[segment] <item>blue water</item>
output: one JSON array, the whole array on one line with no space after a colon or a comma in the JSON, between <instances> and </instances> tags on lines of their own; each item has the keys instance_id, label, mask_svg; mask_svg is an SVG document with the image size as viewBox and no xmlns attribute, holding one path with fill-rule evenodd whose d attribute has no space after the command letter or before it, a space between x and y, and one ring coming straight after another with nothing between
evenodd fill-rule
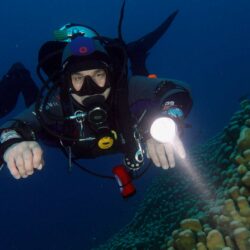
<instances>
[{"instance_id":1,"label":"blue water","mask_svg":"<svg viewBox=\"0 0 250 250\"><path fill-rule=\"evenodd\" d=\"M238 99L243 95L250 92L249 60L250 56L250 2L246 0L188 0L163 1L159 0L128 0L123 27L125 41L132 41L152 30L177 8L181 11L168 32L153 49L148 59L148 69L159 76L186 81L191 87L194 100L194 107L188 121L192 124L193 128L186 130L186 145L192 145L205 140L223 129L232 114L239 106ZM155 176L168 173L157 169L150 170L145 177L136 183L138 191L136 196L128 200L123 200L115 183L104 180L100 180L85 174L75 168L70 175L67 170L67 161L62 154L55 149L44 147L46 166L42 172L37 173L30 178L17 181L12 178L5 168L0 174L0 249L6 250L75 249L90 249L109 238L131 219L149 184ZM28 68L39 85L35 72L38 50L43 42L52 39L52 31L68 22L82 23L92 26L101 34L112 37L116 36L121 1L86 0L80 1L53 0L47 1L13 0L0 2L1 37L0 45L0 75L4 74L13 62L20 61ZM85 161L85 165L109 174L113 166L120 163L122 157L118 155L92 161ZM17 107L6 119L24 109L23 101L20 97Z\"/></svg>"}]
</instances>

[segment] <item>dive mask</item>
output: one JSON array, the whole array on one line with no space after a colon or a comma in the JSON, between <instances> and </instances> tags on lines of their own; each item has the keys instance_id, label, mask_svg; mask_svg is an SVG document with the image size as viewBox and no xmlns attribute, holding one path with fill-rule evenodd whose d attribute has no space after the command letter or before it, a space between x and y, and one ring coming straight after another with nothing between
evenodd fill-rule
<instances>
[{"instance_id":1,"label":"dive mask","mask_svg":"<svg viewBox=\"0 0 250 250\"><path fill-rule=\"evenodd\" d=\"M81 89L77 91L74 87L72 83L72 79L70 82L70 92L79 96L84 96L91 95L102 94L106 89L110 87L110 84L108 80L106 79L105 85L102 87L98 86L98 85L93 79L91 76L83 76L79 75L78 77L76 74L77 81L80 81L81 85L82 83Z\"/></svg>"}]
</instances>

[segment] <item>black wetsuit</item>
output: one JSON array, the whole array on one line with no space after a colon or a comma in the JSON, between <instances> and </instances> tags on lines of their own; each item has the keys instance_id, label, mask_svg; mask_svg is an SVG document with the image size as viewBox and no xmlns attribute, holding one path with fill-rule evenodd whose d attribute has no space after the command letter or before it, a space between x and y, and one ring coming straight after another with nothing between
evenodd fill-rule
<instances>
[{"instance_id":1,"label":"black wetsuit","mask_svg":"<svg viewBox=\"0 0 250 250\"><path fill-rule=\"evenodd\" d=\"M192 101L190 93L181 83L173 80L159 79L152 79L142 76L133 76L128 83L129 89L129 96L130 112L137 120L145 110L148 110L148 114L150 115L154 112L160 112L165 103L172 103L172 105L179 107L183 112L185 117L187 116L192 106ZM10 121L4 124L0 128L0 132L6 129L13 129L19 134L21 138L18 142L28 140L43 139L52 143L57 146L61 143L65 143L65 145L69 145L67 140L60 140L49 133L43 127L39 120L37 118L34 104L31 107L15 118L15 121ZM79 158L97 157L104 154L108 154L118 152L124 152L121 146L122 142L122 138L120 136L121 132L115 124L109 124L112 130L113 130L117 133L118 137L113 146L107 150L103 150L97 147L100 135L90 142L79 142L70 144L73 155ZM56 97L50 101L47 106L48 111L57 115L62 115L62 107L59 99ZM148 132L148 122L146 119L141 128L142 134ZM76 133L79 133L80 124L76 124ZM94 133L87 136L88 137L95 137ZM76 111L79 107L74 106ZM128 145L125 147L130 147L133 145ZM51 128L55 127L53 123ZM110 107L111 111L114 107ZM36 137L33 137L35 133ZM0 151L1 149L1 143L0 145ZM4 153L3 149L1 152Z\"/></svg>"}]
</instances>

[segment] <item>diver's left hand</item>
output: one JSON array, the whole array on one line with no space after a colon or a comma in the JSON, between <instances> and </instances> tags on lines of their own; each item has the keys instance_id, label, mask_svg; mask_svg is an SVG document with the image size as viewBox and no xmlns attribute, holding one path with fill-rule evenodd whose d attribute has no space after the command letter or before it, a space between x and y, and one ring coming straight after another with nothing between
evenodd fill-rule
<instances>
[{"instance_id":1,"label":"diver's left hand","mask_svg":"<svg viewBox=\"0 0 250 250\"><path fill-rule=\"evenodd\" d=\"M151 138L146 141L146 145L147 157L150 158L157 167L162 167L163 169L167 169L175 167L175 154L180 156L179 157L183 159L186 157L186 153L182 142L179 137L177 135L173 143L161 143L152 138Z\"/></svg>"}]
</instances>

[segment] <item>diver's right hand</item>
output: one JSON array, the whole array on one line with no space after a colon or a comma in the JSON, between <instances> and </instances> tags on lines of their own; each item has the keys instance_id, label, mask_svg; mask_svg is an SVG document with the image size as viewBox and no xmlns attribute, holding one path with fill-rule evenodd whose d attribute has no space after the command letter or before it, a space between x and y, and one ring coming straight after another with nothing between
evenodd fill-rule
<instances>
[{"instance_id":1,"label":"diver's right hand","mask_svg":"<svg viewBox=\"0 0 250 250\"><path fill-rule=\"evenodd\" d=\"M18 143L17 143L9 147L4 154L4 160L13 177L17 179L24 178L28 177L28 176L33 174L35 169L40 170L41 170L44 164L43 156L43 152L40 146L37 142L33 141L26 141Z\"/></svg>"}]
</instances>

